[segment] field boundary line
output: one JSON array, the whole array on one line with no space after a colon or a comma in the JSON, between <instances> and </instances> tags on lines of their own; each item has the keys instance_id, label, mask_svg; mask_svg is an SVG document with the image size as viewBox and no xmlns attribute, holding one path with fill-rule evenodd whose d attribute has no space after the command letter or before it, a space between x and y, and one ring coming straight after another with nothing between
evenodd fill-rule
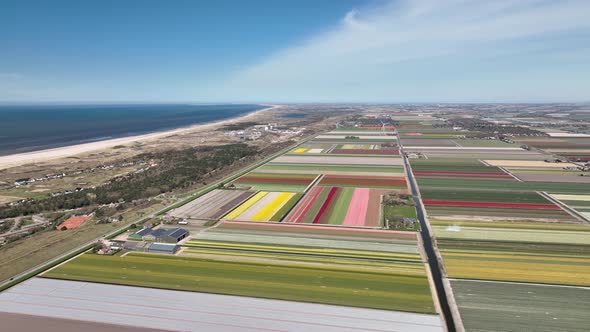
<instances>
[{"instance_id":1,"label":"field boundary line","mask_svg":"<svg viewBox=\"0 0 590 332\"><path fill-rule=\"evenodd\" d=\"M312 188L316 184L323 179L324 175L323 173L320 173L308 186L304 189L303 194L306 194L310 188Z\"/></svg>"},{"instance_id":2,"label":"field boundary line","mask_svg":"<svg viewBox=\"0 0 590 332\"><path fill-rule=\"evenodd\" d=\"M486 166L489 167L493 167L493 166L481 159L479 159L477 160Z\"/></svg>"},{"instance_id":3,"label":"field boundary line","mask_svg":"<svg viewBox=\"0 0 590 332\"><path fill-rule=\"evenodd\" d=\"M327 150L326 150L325 154L329 154L339 145L337 144L332 144L332 146Z\"/></svg>"},{"instance_id":4,"label":"field boundary line","mask_svg":"<svg viewBox=\"0 0 590 332\"><path fill-rule=\"evenodd\" d=\"M519 178L510 171L508 170L503 167L499 167L502 171L506 173L515 179L520 182L525 182Z\"/></svg>"}]
</instances>

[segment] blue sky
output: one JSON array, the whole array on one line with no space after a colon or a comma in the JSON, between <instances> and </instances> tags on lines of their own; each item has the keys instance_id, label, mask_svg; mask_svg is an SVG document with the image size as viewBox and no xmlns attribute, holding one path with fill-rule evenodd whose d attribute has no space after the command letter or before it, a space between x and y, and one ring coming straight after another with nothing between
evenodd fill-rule
<instances>
[{"instance_id":1,"label":"blue sky","mask_svg":"<svg viewBox=\"0 0 590 332\"><path fill-rule=\"evenodd\" d=\"M466 0L417 0L227 1L51 1L3 0L0 12L0 102L318 102L515 102L590 101L590 19L590 0L508 0L492 1Z\"/></svg>"}]
</instances>

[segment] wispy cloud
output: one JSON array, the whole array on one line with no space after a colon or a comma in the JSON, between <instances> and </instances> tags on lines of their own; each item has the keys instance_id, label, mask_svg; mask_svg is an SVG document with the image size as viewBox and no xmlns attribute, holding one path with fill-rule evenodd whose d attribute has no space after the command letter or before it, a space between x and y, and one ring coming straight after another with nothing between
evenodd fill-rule
<instances>
[{"instance_id":1,"label":"wispy cloud","mask_svg":"<svg viewBox=\"0 0 590 332\"><path fill-rule=\"evenodd\" d=\"M590 28L590 1L582 0L559 1L533 0L482 1L478 0L405 0L388 2L372 8L351 9L333 29L312 37L298 45L281 50L259 63L245 68L225 83L226 90L238 96L250 96L255 99L265 99L266 95L285 100L334 100L349 96L353 99L404 99L404 95L415 99L421 96L436 98L434 82L442 81L449 72L445 65L459 71L462 65L485 59L503 58L505 63L494 65L507 68L511 65L511 56L533 52L547 53L551 46L559 51L576 44L576 40L563 46L563 36L582 32L587 35ZM470 66L473 75L486 75L492 69L484 66Z\"/></svg>"},{"instance_id":2,"label":"wispy cloud","mask_svg":"<svg viewBox=\"0 0 590 332\"><path fill-rule=\"evenodd\" d=\"M19 73L7 72L0 72L0 80L19 80L24 78L24 75Z\"/></svg>"}]
</instances>

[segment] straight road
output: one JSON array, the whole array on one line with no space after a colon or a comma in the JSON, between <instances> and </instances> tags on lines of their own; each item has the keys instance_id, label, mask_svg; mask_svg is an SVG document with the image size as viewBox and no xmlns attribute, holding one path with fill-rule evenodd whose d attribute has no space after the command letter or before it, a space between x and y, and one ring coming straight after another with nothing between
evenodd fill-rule
<instances>
[{"instance_id":1,"label":"straight road","mask_svg":"<svg viewBox=\"0 0 590 332\"><path fill-rule=\"evenodd\" d=\"M441 310L444 317L447 329L448 332L455 332L456 330L451 310L448 302L445 288L443 284L443 278L436 254L434 248L431 234L425 218L424 207L421 200L420 193L417 187L415 179L411 170L411 167L408 159L405 155L401 141L398 140L401 155L404 160L407 176L410 184L413 197L416 205L417 217L420 223L421 229L420 233L423 241L424 248L437 293Z\"/></svg>"}]
</instances>

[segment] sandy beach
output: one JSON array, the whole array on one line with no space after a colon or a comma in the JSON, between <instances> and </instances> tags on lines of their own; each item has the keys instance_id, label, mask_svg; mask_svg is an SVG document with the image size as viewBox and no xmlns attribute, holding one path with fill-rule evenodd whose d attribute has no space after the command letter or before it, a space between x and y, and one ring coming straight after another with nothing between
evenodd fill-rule
<instances>
[{"instance_id":1,"label":"sandy beach","mask_svg":"<svg viewBox=\"0 0 590 332\"><path fill-rule=\"evenodd\" d=\"M252 112L240 117L202 124L198 124L166 131L162 131L146 134L119 138L61 147L24 153L2 156L0 156L0 169L4 169L30 163L50 160L67 157L92 151L101 150L140 141L148 141L172 135L193 131L199 131L210 130L220 126L247 120L264 112L268 112L281 106L278 105L264 105L269 107Z\"/></svg>"}]
</instances>

